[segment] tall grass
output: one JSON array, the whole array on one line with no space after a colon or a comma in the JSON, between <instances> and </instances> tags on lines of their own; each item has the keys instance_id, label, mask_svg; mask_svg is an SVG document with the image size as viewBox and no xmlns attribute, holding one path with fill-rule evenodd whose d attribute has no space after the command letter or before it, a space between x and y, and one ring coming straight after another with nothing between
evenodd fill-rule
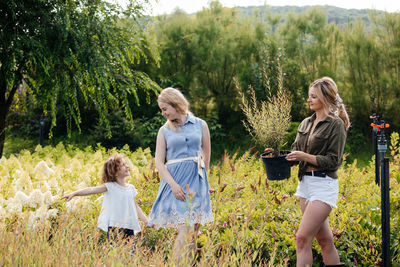
<instances>
[{"instance_id":1,"label":"tall grass","mask_svg":"<svg viewBox=\"0 0 400 267\"><path fill-rule=\"evenodd\" d=\"M97 220L101 206L101 196L92 196L76 198L68 204L59 200L64 193L87 186L97 185L102 164L109 153L117 153L100 147L96 150L89 148L83 150L61 145L54 147L37 148L33 153L25 151L16 156L0 159L0 266L64 266L69 265L110 266L169 266L174 265L170 256L176 233L174 229L143 228L143 232L135 237L135 254L130 245L110 244L105 234L96 228ZM215 221L200 228L197 244L199 249L195 259L195 266L294 266L296 261L294 236L301 218L301 213L294 195L297 186L296 167L292 168L292 177L284 181L268 181L258 154L248 151L241 156L225 154L222 160L210 168L209 176L213 209ZM338 206L330 215L330 222L333 230L334 240L342 261L348 266L372 266L381 263L380 189L374 182L374 161L367 166L359 169L355 163L339 169L340 192ZM148 150L129 151L123 150L132 169L128 182L134 184L139 193L138 201L143 210L148 213L156 196L160 178L154 167L154 160ZM393 262L400 262L400 219L400 184L399 147L398 143L391 148L393 152L390 172L391 222L391 253ZM315 242L313 249L316 266L323 266L320 248Z\"/></svg>"}]
</instances>

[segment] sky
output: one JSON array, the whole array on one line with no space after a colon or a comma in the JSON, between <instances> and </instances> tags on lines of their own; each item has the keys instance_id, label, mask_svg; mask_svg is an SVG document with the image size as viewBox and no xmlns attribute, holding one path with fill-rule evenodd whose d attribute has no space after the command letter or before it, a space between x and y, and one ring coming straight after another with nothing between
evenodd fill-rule
<instances>
[{"instance_id":1,"label":"sky","mask_svg":"<svg viewBox=\"0 0 400 267\"><path fill-rule=\"evenodd\" d=\"M265 4L272 6L283 6L287 5L294 6L321 5L328 5L351 9L351 8L358 9L376 9L391 12L400 12L400 0L220 0L220 3L224 6L228 7L241 6L261 6ZM209 0L149 0L152 5L152 9L149 15L153 15L170 14L178 7L188 13L194 13L201 10L203 8L208 6ZM126 0L116 0L121 3Z\"/></svg>"}]
</instances>

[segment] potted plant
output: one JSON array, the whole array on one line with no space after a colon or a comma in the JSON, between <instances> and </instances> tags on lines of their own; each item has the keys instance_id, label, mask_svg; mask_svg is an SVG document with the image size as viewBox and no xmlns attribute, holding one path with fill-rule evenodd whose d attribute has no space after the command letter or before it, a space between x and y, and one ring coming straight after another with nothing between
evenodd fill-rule
<instances>
[{"instance_id":1,"label":"potted plant","mask_svg":"<svg viewBox=\"0 0 400 267\"><path fill-rule=\"evenodd\" d=\"M290 168L293 164L285 159L289 151L280 151L284 143L285 135L291 123L291 117L290 113L292 104L289 92L283 88L283 76L281 67L278 65L279 70L277 88L273 96L269 80L264 69L265 84L267 96L267 101L258 102L253 87L249 85L251 98L249 101L235 80L241 99L241 108L246 118L243 122L245 127L257 144L261 145L266 151L260 155L265 167L268 180L281 180L291 177Z\"/></svg>"}]
</instances>

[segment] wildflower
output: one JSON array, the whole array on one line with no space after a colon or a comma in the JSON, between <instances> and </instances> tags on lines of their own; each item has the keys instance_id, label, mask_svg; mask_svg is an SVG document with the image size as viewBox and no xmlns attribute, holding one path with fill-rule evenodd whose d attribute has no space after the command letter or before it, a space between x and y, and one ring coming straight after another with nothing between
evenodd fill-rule
<instances>
[{"instance_id":1,"label":"wildflower","mask_svg":"<svg viewBox=\"0 0 400 267\"><path fill-rule=\"evenodd\" d=\"M65 203L65 205L67 212L69 212L73 211L73 205L76 200L77 199L73 199L70 201Z\"/></svg>"},{"instance_id":2,"label":"wildflower","mask_svg":"<svg viewBox=\"0 0 400 267\"><path fill-rule=\"evenodd\" d=\"M47 208L44 206L43 206L34 211L33 213L32 211L30 212L27 224L27 228L31 230L36 228L39 224L43 224L43 223L47 218Z\"/></svg>"},{"instance_id":3,"label":"wildflower","mask_svg":"<svg viewBox=\"0 0 400 267\"><path fill-rule=\"evenodd\" d=\"M142 157L138 162L141 166L146 166L148 163L148 161L146 157Z\"/></svg>"},{"instance_id":4,"label":"wildflower","mask_svg":"<svg viewBox=\"0 0 400 267\"><path fill-rule=\"evenodd\" d=\"M237 193L238 192L245 188L244 186L238 186L236 189Z\"/></svg>"},{"instance_id":5,"label":"wildflower","mask_svg":"<svg viewBox=\"0 0 400 267\"><path fill-rule=\"evenodd\" d=\"M227 227L227 222L225 221L222 226L223 228Z\"/></svg>"},{"instance_id":6,"label":"wildflower","mask_svg":"<svg viewBox=\"0 0 400 267\"><path fill-rule=\"evenodd\" d=\"M36 209L35 213L34 214L35 218L39 220L40 220L44 221L43 220L47 219L48 210L47 209L45 206L41 206L40 208Z\"/></svg>"},{"instance_id":7,"label":"wildflower","mask_svg":"<svg viewBox=\"0 0 400 267\"><path fill-rule=\"evenodd\" d=\"M21 170L17 169L14 171L14 176L16 177L20 177L18 176L23 172Z\"/></svg>"},{"instance_id":8,"label":"wildflower","mask_svg":"<svg viewBox=\"0 0 400 267\"><path fill-rule=\"evenodd\" d=\"M50 169L45 161L41 161L35 166L34 173L37 178L41 177L44 178L48 178L49 175L54 172L51 168Z\"/></svg>"},{"instance_id":9,"label":"wildflower","mask_svg":"<svg viewBox=\"0 0 400 267\"><path fill-rule=\"evenodd\" d=\"M130 167L130 175L137 178L138 176L139 178L140 173L138 167L137 167L134 165L128 167Z\"/></svg>"},{"instance_id":10,"label":"wildflower","mask_svg":"<svg viewBox=\"0 0 400 267\"><path fill-rule=\"evenodd\" d=\"M16 203L20 203L23 206L27 206L29 197L24 193L20 191L17 191L17 192L14 197L13 201Z\"/></svg>"},{"instance_id":11,"label":"wildflower","mask_svg":"<svg viewBox=\"0 0 400 267\"><path fill-rule=\"evenodd\" d=\"M41 187L41 190L44 194L44 192L51 191L51 189L47 182L45 181L44 181Z\"/></svg>"},{"instance_id":12,"label":"wildflower","mask_svg":"<svg viewBox=\"0 0 400 267\"><path fill-rule=\"evenodd\" d=\"M61 191L60 190L58 184L57 178L55 177L53 177L47 181L48 186L53 189L56 189L57 192Z\"/></svg>"},{"instance_id":13,"label":"wildflower","mask_svg":"<svg viewBox=\"0 0 400 267\"><path fill-rule=\"evenodd\" d=\"M53 197L50 191L48 191L43 194L44 203L47 205L51 205L53 202Z\"/></svg>"},{"instance_id":14,"label":"wildflower","mask_svg":"<svg viewBox=\"0 0 400 267\"><path fill-rule=\"evenodd\" d=\"M49 209L47 213L47 218L55 218L57 216L58 212L58 210L56 209Z\"/></svg>"},{"instance_id":15,"label":"wildflower","mask_svg":"<svg viewBox=\"0 0 400 267\"><path fill-rule=\"evenodd\" d=\"M220 188L220 192L223 192L227 185L227 184L225 181L222 186Z\"/></svg>"},{"instance_id":16,"label":"wildflower","mask_svg":"<svg viewBox=\"0 0 400 267\"><path fill-rule=\"evenodd\" d=\"M31 180L29 175L26 171L18 169L17 168L11 176L13 178L13 182L12 183L15 187L18 190L25 189L30 186L32 185Z\"/></svg>"},{"instance_id":17,"label":"wildflower","mask_svg":"<svg viewBox=\"0 0 400 267\"><path fill-rule=\"evenodd\" d=\"M214 193L216 191L213 189L209 189L209 193Z\"/></svg>"},{"instance_id":18,"label":"wildflower","mask_svg":"<svg viewBox=\"0 0 400 267\"><path fill-rule=\"evenodd\" d=\"M290 196L286 194L282 194L282 199L290 198L288 197Z\"/></svg>"},{"instance_id":19,"label":"wildflower","mask_svg":"<svg viewBox=\"0 0 400 267\"><path fill-rule=\"evenodd\" d=\"M137 201L140 205L142 202L143 201L139 198L138 197Z\"/></svg>"},{"instance_id":20,"label":"wildflower","mask_svg":"<svg viewBox=\"0 0 400 267\"><path fill-rule=\"evenodd\" d=\"M251 188L253 192L257 193L258 191L256 186L252 184L250 184Z\"/></svg>"},{"instance_id":21,"label":"wildflower","mask_svg":"<svg viewBox=\"0 0 400 267\"><path fill-rule=\"evenodd\" d=\"M13 176L16 178L13 182L13 185L14 183L16 189L19 190L25 189L26 190L32 188L32 184L31 179L28 173L24 171L25 172L19 172L21 173L17 176Z\"/></svg>"},{"instance_id":22,"label":"wildflower","mask_svg":"<svg viewBox=\"0 0 400 267\"><path fill-rule=\"evenodd\" d=\"M137 167L135 165L130 159L126 157L125 159L126 163L128 166L130 170L130 175L134 175L132 176L137 177L139 176L139 171Z\"/></svg>"},{"instance_id":23,"label":"wildflower","mask_svg":"<svg viewBox=\"0 0 400 267\"><path fill-rule=\"evenodd\" d=\"M29 197L29 203L30 207L37 207L42 205L43 203L43 196L42 192L38 189L36 189L32 191Z\"/></svg>"},{"instance_id":24,"label":"wildflower","mask_svg":"<svg viewBox=\"0 0 400 267\"><path fill-rule=\"evenodd\" d=\"M6 217L6 211L0 204L0 221L4 221L4 220Z\"/></svg>"},{"instance_id":25,"label":"wildflower","mask_svg":"<svg viewBox=\"0 0 400 267\"><path fill-rule=\"evenodd\" d=\"M90 204L90 201L86 199L82 198L75 198L65 204L66 207L68 212L76 212L80 210L88 209Z\"/></svg>"},{"instance_id":26,"label":"wildflower","mask_svg":"<svg viewBox=\"0 0 400 267\"><path fill-rule=\"evenodd\" d=\"M79 160L75 158L73 158L70 164L71 169L74 170L80 171L82 168L82 166Z\"/></svg>"},{"instance_id":27,"label":"wildflower","mask_svg":"<svg viewBox=\"0 0 400 267\"><path fill-rule=\"evenodd\" d=\"M195 192L192 192L190 189L189 185L188 184L186 185L187 193L190 199L194 199L193 198L195 194Z\"/></svg>"},{"instance_id":28,"label":"wildflower","mask_svg":"<svg viewBox=\"0 0 400 267\"><path fill-rule=\"evenodd\" d=\"M22 212L22 205L20 203L16 203L12 201L9 203L8 203L7 207L7 211L12 214L15 215L17 215Z\"/></svg>"}]
</instances>

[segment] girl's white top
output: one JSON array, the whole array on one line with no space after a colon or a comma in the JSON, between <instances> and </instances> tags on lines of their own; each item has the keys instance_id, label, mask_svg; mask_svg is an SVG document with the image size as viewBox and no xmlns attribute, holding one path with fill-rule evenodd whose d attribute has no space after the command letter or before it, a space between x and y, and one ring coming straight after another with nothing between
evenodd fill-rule
<instances>
[{"instance_id":1,"label":"girl's white top","mask_svg":"<svg viewBox=\"0 0 400 267\"><path fill-rule=\"evenodd\" d=\"M133 230L135 234L141 231L134 199L137 194L137 192L134 186L129 184L126 187L122 186L115 182L104 183L108 191L104 193L104 197L102 206L102 210L98 220L98 227L103 230L107 232L109 227L117 227L129 229Z\"/></svg>"}]
</instances>

